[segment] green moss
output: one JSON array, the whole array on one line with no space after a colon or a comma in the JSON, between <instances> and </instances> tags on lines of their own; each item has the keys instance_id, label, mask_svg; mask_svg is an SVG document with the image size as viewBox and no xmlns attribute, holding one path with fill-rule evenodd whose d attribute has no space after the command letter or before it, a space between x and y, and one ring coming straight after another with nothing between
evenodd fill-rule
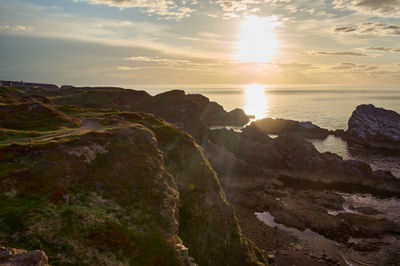
<instances>
[{"instance_id":1,"label":"green moss","mask_svg":"<svg viewBox=\"0 0 400 266\"><path fill-rule=\"evenodd\" d=\"M28 249L40 248L47 253L52 265L179 265L173 244L182 241L199 263L205 265L222 265L239 263L243 265L257 264L257 256L254 248L241 233L233 212L226 200L215 173L206 159L202 150L188 134L158 118L144 113L123 113L107 110L96 110L85 107L62 106L57 109L75 117L89 117L108 122L86 133L75 135L62 134L56 141L49 142L50 138L45 141L0 147L0 157L6 164L0 164L1 181L4 189L0 189L0 239L7 241L6 245ZM179 207L179 238L171 228L170 220L161 214L165 204ZM204 198L213 203L206 205Z\"/></svg>"},{"instance_id":2,"label":"green moss","mask_svg":"<svg viewBox=\"0 0 400 266\"><path fill-rule=\"evenodd\" d=\"M83 107L72 105L58 105L60 106L56 106L56 109L66 114L74 117L83 118L101 118L101 117L109 114L113 114L117 113L117 111L110 109L93 108L87 107Z\"/></svg>"},{"instance_id":3,"label":"green moss","mask_svg":"<svg viewBox=\"0 0 400 266\"><path fill-rule=\"evenodd\" d=\"M71 118L50 106L45 105L38 103L30 103L26 104L16 104L1 106L0 104L0 117L3 117L0 121L0 126L9 129L35 131L47 131L56 130L62 127L75 127L79 126L79 120Z\"/></svg>"},{"instance_id":4,"label":"green moss","mask_svg":"<svg viewBox=\"0 0 400 266\"><path fill-rule=\"evenodd\" d=\"M29 138L33 138L36 137L41 136L41 133L36 131L22 131L16 130L4 129L0 128L0 142L3 141L17 141L15 142Z\"/></svg>"}]
</instances>

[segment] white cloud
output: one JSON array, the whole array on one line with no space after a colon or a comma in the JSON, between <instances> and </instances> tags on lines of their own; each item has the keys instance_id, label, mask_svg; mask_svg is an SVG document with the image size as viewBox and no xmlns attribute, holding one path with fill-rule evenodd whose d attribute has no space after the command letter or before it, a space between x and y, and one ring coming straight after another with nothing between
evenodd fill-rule
<instances>
[{"instance_id":1,"label":"white cloud","mask_svg":"<svg viewBox=\"0 0 400 266\"><path fill-rule=\"evenodd\" d=\"M262 7L263 7L267 4L274 6L280 3L290 3L292 0L218 0L215 2L222 7L223 13L224 18L235 18L252 13L260 11ZM292 12L297 8L291 5L289 8Z\"/></svg>"},{"instance_id":2,"label":"white cloud","mask_svg":"<svg viewBox=\"0 0 400 266\"><path fill-rule=\"evenodd\" d=\"M306 52L307 55L314 55L319 56L317 55L326 56L369 56L366 54L357 52L345 51L337 51L333 52L325 51L309 51L311 52Z\"/></svg>"},{"instance_id":3,"label":"white cloud","mask_svg":"<svg viewBox=\"0 0 400 266\"><path fill-rule=\"evenodd\" d=\"M91 4L100 5L107 5L112 7L116 7L121 9L132 8L138 8L143 12L149 14L154 14L159 16L165 19L174 19L179 20L190 15L194 10L190 7L188 5L192 6L197 3L196 1L182 2L178 3L178 1L174 0L72 0L75 2L87 2ZM183 5L185 2L186 6Z\"/></svg>"},{"instance_id":4,"label":"white cloud","mask_svg":"<svg viewBox=\"0 0 400 266\"><path fill-rule=\"evenodd\" d=\"M10 31L14 32L23 31L33 31L34 29L34 28L30 26L16 25L0 25L0 31Z\"/></svg>"},{"instance_id":5,"label":"white cloud","mask_svg":"<svg viewBox=\"0 0 400 266\"><path fill-rule=\"evenodd\" d=\"M387 17L395 17L400 18L400 0L335 0L333 3L336 8L343 9L347 9L351 10L365 14L374 16Z\"/></svg>"},{"instance_id":6,"label":"white cloud","mask_svg":"<svg viewBox=\"0 0 400 266\"><path fill-rule=\"evenodd\" d=\"M192 62L188 60L176 59L163 58L155 57L137 56L133 57L130 57L126 59L130 61L143 62L148 62L161 64L172 65L181 65L190 63Z\"/></svg>"}]
</instances>

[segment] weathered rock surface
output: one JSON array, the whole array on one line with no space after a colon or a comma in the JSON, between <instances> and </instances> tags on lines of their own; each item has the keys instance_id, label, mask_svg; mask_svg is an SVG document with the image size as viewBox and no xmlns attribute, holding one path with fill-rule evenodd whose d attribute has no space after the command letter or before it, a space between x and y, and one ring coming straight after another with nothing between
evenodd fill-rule
<instances>
[{"instance_id":1,"label":"weathered rock surface","mask_svg":"<svg viewBox=\"0 0 400 266\"><path fill-rule=\"evenodd\" d=\"M218 125L225 126L242 126L249 122L249 117L240 109L236 109L229 112L225 111L221 105L211 101L205 96L197 94L186 94L181 90L174 90L152 96L143 91L138 91L119 88L99 87L84 87L62 86L57 95L53 99L56 104L69 104L86 107L105 108L111 108L122 111L141 111L153 114L158 116L173 124L182 128L196 138L199 143L205 141L206 135L209 127Z\"/></svg>"},{"instance_id":2,"label":"weathered rock surface","mask_svg":"<svg viewBox=\"0 0 400 266\"><path fill-rule=\"evenodd\" d=\"M254 245L242 235L233 209L226 199L217 176L193 138L181 130L150 114L138 113L104 113L100 111L95 117L104 123L97 129L93 128L80 134L68 136L62 135L44 142L33 142L26 140L21 144L1 145L0 153L0 237L7 245L29 249L38 246L48 254L50 264L117 265L124 263L135 265L179 265L183 263L205 265L261 265L263 258ZM81 111L86 116L85 109L74 108L73 112ZM110 118L114 123L105 123Z\"/></svg>"},{"instance_id":3,"label":"weathered rock surface","mask_svg":"<svg viewBox=\"0 0 400 266\"><path fill-rule=\"evenodd\" d=\"M5 266L48 266L48 259L45 253L40 250L28 251L20 249L11 248L7 248L0 245L0 265Z\"/></svg>"},{"instance_id":4,"label":"weathered rock surface","mask_svg":"<svg viewBox=\"0 0 400 266\"><path fill-rule=\"evenodd\" d=\"M317 151L314 145L304 139L301 135L289 133L282 133L276 139L271 139L264 135L260 140L260 136L249 135L246 131L241 133L226 129L210 130L209 138L212 143L208 145L207 154L211 162L217 171L224 177L229 170L229 175L253 174L271 171L271 169L282 171L286 170L289 174L282 178L288 183L299 186L303 185L306 186L331 185L337 189L370 189L374 192L400 193L400 183L390 172L380 171L373 171L369 165L360 161L350 160L344 160L339 156L330 152L322 153ZM225 148L223 149L216 149L213 144ZM224 167L231 164L232 168ZM306 183L301 183L302 179Z\"/></svg>"},{"instance_id":5,"label":"weathered rock surface","mask_svg":"<svg viewBox=\"0 0 400 266\"><path fill-rule=\"evenodd\" d=\"M255 121L251 123L253 125L262 131L269 134L294 133L300 134L307 138L319 138L323 139L327 137L331 132L326 129L324 129L317 126L310 122L302 122L291 120L276 118L278 119L267 118Z\"/></svg>"},{"instance_id":6,"label":"weathered rock surface","mask_svg":"<svg viewBox=\"0 0 400 266\"><path fill-rule=\"evenodd\" d=\"M400 151L400 114L393 111L375 107L374 105L370 104L368 105L359 105L353 113L348 123L348 129L346 133L346 139L363 145L380 148L399 149Z\"/></svg>"}]
</instances>

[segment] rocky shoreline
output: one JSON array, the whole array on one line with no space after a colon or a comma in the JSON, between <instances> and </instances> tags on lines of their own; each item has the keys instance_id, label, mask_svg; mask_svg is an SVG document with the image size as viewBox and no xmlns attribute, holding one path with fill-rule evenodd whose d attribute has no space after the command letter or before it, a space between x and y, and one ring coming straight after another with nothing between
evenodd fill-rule
<instances>
[{"instance_id":1,"label":"rocky shoreline","mask_svg":"<svg viewBox=\"0 0 400 266\"><path fill-rule=\"evenodd\" d=\"M308 139L325 139L329 135L339 136L347 141L374 147L397 148L399 127L398 114L368 105L357 108L350 119L348 131L329 131L307 122L268 118L252 122L242 110L226 111L218 104L201 95L186 94L182 91L172 91L152 96L143 91L127 90L120 88L58 86L34 84L0 87L0 183L0 226L0 244L29 250L36 246L46 252L50 263L72 263L79 260L84 264L95 258L98 263L110 264L125 261L174 265L314 265L357 264L362 253L374 264L374 257L379 256L383 265L399 265L400 258L400 221L389 216L391 209L368 204L350 204L348 194L385 204L387 200L400 201L400 182L389 171L373 170L366 162L344 159L333 153L320 153ZM57 234L60 221L69 227L70 236ZM243 126L241 131L228 130L222 126ZM85 250L94 257L82 257L78 249ZM310 234L326 249L311 243ZM263 212L268 218L269 224L259 220ZM392 246L387 244L387 238L392 239ZM45 218L48 212L54 214L49 218ZM267 134L278 134L275 139ZM76 239L67 241L71 235Z\"/></svg>"}]
</instances>

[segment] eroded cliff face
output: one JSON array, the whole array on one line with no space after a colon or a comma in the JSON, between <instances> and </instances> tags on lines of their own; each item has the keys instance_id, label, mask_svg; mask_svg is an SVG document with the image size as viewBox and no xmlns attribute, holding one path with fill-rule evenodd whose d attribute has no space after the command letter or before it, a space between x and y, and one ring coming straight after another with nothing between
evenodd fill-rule
<instances>
[{"instance_id":1,"label":"eroded cliff face","mask_svg":"<svg viewBox=\"0 0 400 266\"><path fill-rule=\"evenodd\" d=\"M201 149L190 135L154 116L142 113L98 112L93 116L93 110L72 107L62 109L82 121L82 127L49 133L45 132L29 135L12 133L2 141L0 148L0 244L30 250L39 249L46 252L50 264L113 265L231 265L252 265L261 264L262 257L254 246L242 234L233 210L227 201L216 174L210 166ZM10 139L19 142L15 144L10 143Z\"/></svg>"}]
</instances>

